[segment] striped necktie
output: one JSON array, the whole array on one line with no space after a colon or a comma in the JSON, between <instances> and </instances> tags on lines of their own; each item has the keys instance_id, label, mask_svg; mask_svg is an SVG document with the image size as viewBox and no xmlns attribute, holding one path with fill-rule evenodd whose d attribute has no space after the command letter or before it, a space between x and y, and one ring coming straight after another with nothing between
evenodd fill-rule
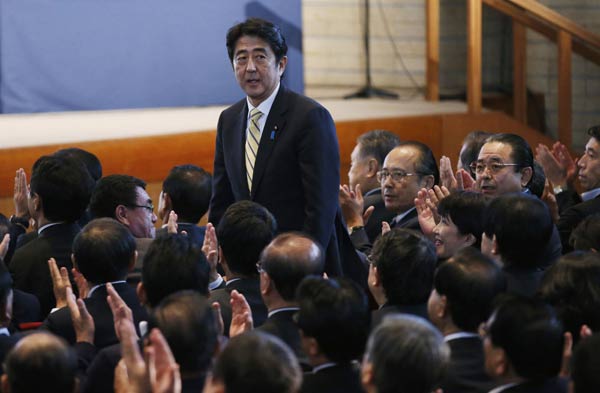
<instances>
[{"instance_id":1,"label":"striped necktie","mask_svg":"<svg viewBox=\"0 0 600 393\"><path fill-rule=\"evenodd\" d=\"M252 181L255 161L258 151L260 136L260 130L258 125L258 121L263 114L259 109L255 108L251 110L250 115L249 131L246 139L245 152L248 189L252 190Z\"/></svg>"}]
</instances>

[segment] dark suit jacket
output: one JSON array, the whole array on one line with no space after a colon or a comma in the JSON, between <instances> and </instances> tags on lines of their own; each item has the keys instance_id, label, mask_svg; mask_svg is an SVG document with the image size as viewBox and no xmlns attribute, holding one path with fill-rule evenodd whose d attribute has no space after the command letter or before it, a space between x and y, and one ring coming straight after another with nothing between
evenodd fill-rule
<instances>
[{"instance_id":1,"label":"dark suit jacket","mask_svg":"<svg viewBox=\"0 0 600 393\"><path fill-rule=\"evenodd\" d=\"M600 213L600 196L575 205L567 209L563 212L561 214L557 225L562 245L563 253L569 252L573 249L569 244L569 238L571 233L582 220L588 216L596 213Z\"/></svg>"},{"instance_id":2,"label":"dark suit jacket","mask_svg":"<svg viewBox=\"0 0 600 393\"><path fill-rule=\"evenodd\" d=\"M567 393L568 389L567 381L563 379L557 377L547 379L540 382L526 382L512 387L502 391L502 393Z\"/></svg>"},{"instance_id":3,"label":"dark suit jacket","mask_svg":"<svg viewBox=\"0 0 600 393\"><path fill-rule=\"evenodd\" d=\"M487 375L484 368L485 363L482 339L477 336L472 337L465 337L453 339L447 342L451 350L451 355L449 367L447 375L440 387L442 388L445 393L483 393L487 392L497 385Z\"/></svg>"},{"instance_id":4,"label":"dark suit jacket","mask_svg":"<svg viewBox=\"0 0 600 393\"><path fill-rule=\"evenodd\" d=\"M230 292L235 289L245 297L251 309L253 319L254 327L259 327L265 322L268 313L261 296L260 291L260 282L258 276L254 278L244 278L227 283L226 288L214 290L210 294L210 299L211 303L216 301L220 304L224 327L224 335L228 336L232 315L232 311L230 303Z\"/></svg>"},{"instance_id":5,"label":"dark suit jacket","mask_svg":"<svg viewBox=\"0 0 600 393\"><path fill-rule=\"evenodd\" d=\"M84 299L87 308L94 321L95 327L95 332L94 343L97 348L103 348L118 342L114 329L113 316L107 301L107 293L106 286L100 286L92 293L91 297ZM75 343L75 335L70 314L69 309L65 307L50 314L42 326L53 333L62 337L71 344ZM134 289L126 283L113 284L115 289L132 311L136 328L141 320L147 320L147 312L140 304Z\"/></svg>"},{"instance_id":6,"label":"dark suit jacket","mask_svg":"<svg viewBox=\"0 0 600 393\"><path fill-rule=\"evenodd\" d=\"M37 322L41 321L40 314L40 304L36 296L16 289L13 292L13 312L11 324L18 328L18 324L29 322Z\"/></svg>"},{"instance_id":7,"label":"dark suit jacket","mask_svg":"<svg viewBox=\"0 0 600 393\"><path fill-rule=\"evenodd\" d=\"M293 350L304 369L310 369L308 363L308 359L302 348L299 329L293 319L293 316L298 310L284 310L275 313L265 321L263 325L257 328L257 330L271 334L279 338L289 346Z\"/></svg>"},{"instance_id":8,"label":"dark suit jacket","mask_svg":"<svg viewBox=\"0 0 600 393\"><path fill-rule=\"evenodd\" d=\"M71 261L72 243L80 228L77 224L63 223L48 227L36 238L15 251L9 269L13 277L15 288L35 295L39 299L41 317L44 318L55 304L52 282L47 262L50 257L55 258L59 267L66 267L73 283L71 273L72 265Z\"/></svg>"},{"instance_id":9,"label":"dark suit jacket","mask_svg":"<svg viewBox=\"0 0 600 393\"><path fill-rule=\"evenodd\" d=\"M185 231L187 235L192 241L194 243L202 247L204 240L205 233L206 227L204 226L198 226L194 224L188 223L178 223L178 233ZM156 236L162 236L168 233L166 226L165 228L161 228L156 232Z\"/></svg>"},{"instance_id":10,"label":"dark suit jacket","mask_svg":"<svg viewBox=\"0 0 600 393\"><path fill-rule=\"evenodd\" d=\"M298 230L313 235L325 249L331 248L331 255L335 254L333 248L337 246L334 231L334 220L338 206L338 196L340 179L339 168L340 164L338 143L334 123L328 111L315 101L288 90L281 84L266 121L262 134L254 168L252 190L248 189L244 157L248 106L245 98L222 112L218 122L213 175L213 192L210 207L209 221L217 225L228 206L239 200L251 200L265 206L276 218L280 232ZM327 258L326 270L337 276L341 271L339 253L337 259Z\"/></svg>"},{"instance_id":11,"label":"dark suit jacket","mask_svg":"<svg viewBox=\"0 0 600 393\"><path fill-rule=\"evenodd\" d=\"M386 209L381 193L381 188L378 189L372 190L364 196L364 208L365 210L371 206L375 208L369 219L365 225L365 231L371 243L374 243L376 239L381 233L382 221L391 222L395 215Z\"/></svg>"},{"instance_id":12,"label":"dark suit jacket","mask_svg":"<svg viewBox=\"0 0 600 393\"><path fill-rule=\"evenodd\" d=\"M421 304L407 305L399 305L385 304L378 309L372 312L372 319L371 328L372 330L378 326L388 314L408 314L418 316L428 320L427 306L427 302Z\"/></svg>"},{"instance_id":13,"label":"dark suit jacket","mask_svg":"<svg viewBox=\"0 0 600 393\"><path fill-rule=\"evenodd\" d=\"M523 268L523 267L510 266L502 268L507 282L507 292L510 293L517 294L529 297L533 297L535 294L541 282L544 272L542 268L530 267Z\"/></svg>"},{"instance_id":14,"label":"dark suit jacket","mask_svg":"<svg viewBox=\"0 0 600 393\"><path fill-rule=\"evenodd\" d=\"M334 366L325 368L314 373L305 373L303 379L301 393L364 393L361 383L359 370L351 364L337 364Z\"/></svg>"}]
</instances>

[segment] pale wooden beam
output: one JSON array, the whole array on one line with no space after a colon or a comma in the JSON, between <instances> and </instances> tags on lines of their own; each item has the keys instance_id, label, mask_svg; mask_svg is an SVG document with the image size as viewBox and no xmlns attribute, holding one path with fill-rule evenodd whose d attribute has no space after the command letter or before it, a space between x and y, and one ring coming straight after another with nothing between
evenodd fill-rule
<instances>
[{"instance_id":1,"label":"pale wooden beam","mask_svg":"<svg viewBox=\"0 0 600 393\"><path fill-rule=\"evenodd\" d=\"M427 42L426 49L426 58L427 56L426 70L427 84L426 99L430 101L439 101L439 29L440 25L439 4L439 0L427 0L426 9L427 16L426 31L426 38Z\"/></svg>"},{"instance_id":2,"label":"pale wooden beam","mask_svg":"<svg viewBox=\"0 0 600 393\"><path fill-rule=\"evenodd\" d=\"M526 73L526 66L527 62L526 49L527 43L526 30L525 26L518 22L513 20L513 114L515 118L523 123L527 124L527 96Z\"/></svg>"},{"instance_id":3,"label":"pale wooden beam","mask_svg":"<svg viewBox=\"0 0 600 393\"><path fill-rule=\"evenodd\" d=\"M561 29L558 34L558 139L570 149L572 146L572 75L571 71L572 65L572 38L571 34Z\"/></svg>"},{"instance_id":4,"label":"pale wooden beam","mask_svg":"<svg viewBox=\"0 0 600 393\"><path fill-rule=\"evenodd\" d=\"M482 75L481 71L482 65L482 0L468 0L467 11L468 34L467 43L467 55L468 59L467 64L467 98L468 108L470 113L477 113L481 112L482 106Z\"/></svg>"}]
</instances>

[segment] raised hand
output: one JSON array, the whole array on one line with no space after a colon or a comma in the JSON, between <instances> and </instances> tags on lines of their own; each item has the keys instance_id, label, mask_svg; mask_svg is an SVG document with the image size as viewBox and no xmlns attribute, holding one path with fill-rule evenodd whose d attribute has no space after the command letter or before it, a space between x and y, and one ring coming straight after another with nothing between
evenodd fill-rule
<instances>
[{"instance_id":1,"label":"raised hand","mask_svg":"<svg viewBox=\"0 0 600 393\"><path fill-rule=\"evenodd\" d=\"M445 187L449 190L453 191L459 189L459 184L454 174L451 163L450 159L446 156L442 156L440 160L440 184Z\"/></svg>"},{"instance_id":2,"label":"raised hand","mask_svg":"<svg viewBox=\"0 0 600 393\"><path fill-rule=\"evenodd\" d=\"M251 309L244 296L234 289L231 293L231 299L230 301L232 309L232 318L229 333L231 338L245 332L253 329L253 322Z\"/></svg>"},{"instance_id":3,"label":"raised hand","mask_svg":"<svg viewBox=\"0 0 600 393\"><path fill-rule=\"evenodd\" d=\"M207 223L206 227L202 250L209 264L210 269L209 276L209 280L212 282L218 278L217 267L218 262L219 258L218 251L218 244L215 227L211 223Z\"/></svg>"},{"instance_id":4,"label":"raised hand","mask_svg":"<svg viewBox=\"0 0 600 393\"><path fill-rule=\"evenodd\" d=\"M69 279L67 268L63 267L59 269L54 258L50 258L48 261L49 268L53 286L53 290L56 301L56 308L62 308L67 306L67 288L71 288L71 283Z\"/></svg>"},{"instance_id":5,"label":"raised hand","mask_svg":"<svg viewBox=\"0 0 600 393\"><path fill-rule=\"evenodd\" d=\"M23 168L19 168L16 172L14 183L14 190L13 199L15 210L15 216L28 219L30 218L28 207L28 196L29 188L27 182L27 177L25 172Z\"/></svg>"},{"instance_id":6,"label":"raised hand","mask_svg":"<svg viewBox=\"0 0 600 393\"><path fill-rule=\"evenodd\" d=\"M106 286L108 294L107 301L111 309L113 315L113 319L115 331L120 340L122 339L119 335L123 325L131 323L133 327L133 315L131 310L115 290L111 283L107 283ZM134 333L137 340L137 334L134 327Z\"/></svg>"},{"instance_id":7,"label":"raised hand","mask_svg":"<svg viewBox=\"0 0 600 393\"><path fill-rule=\"evenodd\" d=\"M76 342L86 342L94 345L94 340L95 326L94 321L87 309L83 300L81 299L76 299L71 287L66 287L66 297L67 305L69 309L76 337Z\"/></svg>"},{"instance_id":8,"label":"raised hand","mask_svg":"<svg viewBox=\"0 0 600 393\"><path fill-rule=\"evenodd\" d=\"M419 224L424 235L428 237L432 237L434 228L437 224L431 207L430 206L431 203L427 201L429 195L428 191L424 188L417 192L417 197L414 201L417 212Z\"/></svg>"},{"instance_id":9,"label":"raised hand","mask_svg":"<svg viewBox=\"0 0 600 393\"><path fill-rule=\"evenodd\" d=\"M347 185L340 185L339 196L339 201L346 224L349 228L355 226L363 226L366 220L363 215L364 207L364 199L359 185L356 185L354 191ZM372 208L368 213L367 220L372 212Z\"/></svg>"},{"instance_id":10,"label":"raised hand","mask_svg":"<svg viewBox=\"0 0 600 393\"><path fill-rule=\"evenodd\" d=\"M177 234L178 225L177 224L178 217L176 213L172 210L169 213L167 225L167 232L170 234Z\"/></svg>"}]
</instances>

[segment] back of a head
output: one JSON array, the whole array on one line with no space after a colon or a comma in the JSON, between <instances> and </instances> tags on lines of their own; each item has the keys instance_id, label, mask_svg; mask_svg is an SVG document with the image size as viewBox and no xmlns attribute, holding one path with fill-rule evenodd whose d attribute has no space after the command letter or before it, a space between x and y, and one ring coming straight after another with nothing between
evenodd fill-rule
<instances>
[{"instance_id":1,"label":"back of a head","mask_svg":"<svg viewBox=\"0 0 600 393\"><path fill-rule=\"evenodd\" d=\"M39 392L60 393L74 392L76 387L77 358L72 350L65 341L49 333L36 333L23 337L7 355L4 365L9 387L12 393L35 393Z\"/></svg>"},{"instance_id":2,"label":"back of a head","mask_svg":"<svg viewBox=\"0 0 600 393\"><path fill-rule=\"evenodd\" d=\"M74 158L82 162L88 171L95 183L102 177L102 166L97 156L90 152L79 148L67 148L59 150L54 153L55 156L61 156Z\"/></svg>"},{"instance_id":3,"label":"back of a head","mask_svg":"<svg viewBox=\"0 0 600 393\"><path fill-rule=\"evenodd\" d=\"M359 358L364 351L370 324L370 311L367 296L354 282L342 279L326 279L318 277L307 277L298 288L298 301L300 309L298 313L297 324L302 331L304 336L313 337L317 342L324 355L331 361L339 363L346 363Z\"/></svg>"},{"instance_id":4,"label":"back of a head","mask_svg":"<svg viewBox=\"0 0 600 393\"><path fill-rule=\"evenodd\" d=\"M419 304L427 302L433 283L433 278L437 259L435 247L432 242L427 239L421 234L415 231L404 229L392 229L391 231L377 239L374 245L371 257L374 265L378 271L386 297L389 303L394 305Z\"/></svg>"},{"instance_id":5,"label":"back of a head","mask_svg":"<svg viewBox=\"0 0 600 393\"><path fill-rule=\"evenodd\" d=\"M563 327L551 307L540 300L514 295L506 295L493 312L489 322L489 336L493 345L502 348L505 352L516 373L524 379L537 381L556 376L560 370L563 352Z\"/></svg>"},{"instance_id":6,"label":"back of a head","mask_svg":"<svg viewBox=\"0 0 600 393\"><path fill-rule=\"evenodd\" d=\"M308 236L301 233L295 233L291 232L278 235L262 252L259 261L263 270L268 274L279 294L285 301L294 301L297 288L302 280L309 275L320 275L323 273L324 259L324 254L318 244Z\"/></svg>"},{"instance_id":7,"label":"back of a head","mask_svg":"<svg viewBox=\"0 0 600 393\"><path fill-rule=\"evenodd\" d=\"M0 239L3 239L6 234L9 233L9 230L12 224L10 223L9 218L7 218L4 214L0 213Z\"/></svg>"},{"instance_id":8,"label":"back of a head","mask_svg":"<svg viewBox=\"0 0 600 393\"><path fill-rule=\"evenodd\" d=\"M77 268L87 280L95 284L111 282L125 279L134 260L136 248L135 240L129 230L123 225L111 218L101 218L90 221L75 238L73 244L73 253Z\"/></svg>"},{"instance_id":9,"label":"back of a head","mask_svg":"<svg viewBox=\"0 0 600 393\"><path fill-rule=\"evenodd\" d=\"M79 161L68 157L42 156L34 163L30 183L30 195L38 194L42 200L42 209L45 217L52 222L64 221L69 222L77 221L81 217L88 205L93 188L94 182L84 165Z\"/></svg>"},{"instance_id":10,"label":"back of a head","mask_svg":"<svg viewBox=\"0 0 600 393\"><path fill-rule=\"evenodd\" d=\"M142 270L142 281L149 306L154 307L167 296L181 290L193 290L203 295L208 295L209 265L201 249L186 234L169 234L156 238L150 245L144 258Z\"/></svg>"},{"instance_id":11,"label":"back of a head","mask_svg":"<svg viewBox=\"0 0 600 393\"><path fill-rule=\"evenodd\" d=\"M171 201L173 210L177 213L179 222L197 223L207 211L209 206L212 190L212 176L203 169L194 165L188 164L174 167L163 182L162 191L168 195Z\"/></svg>"},{"instance_id":12,"label":"back of a head","mask_svg":"<svg viewBox=\"0 0 600 393\"><path fill-rule=\"evenodd\" d=\"M462 235L472 234L476 239L473 247L479 247L481 242L481 236L483 232L483 217L487 204L486 198L482 193L471 191L460 191L452 193L440 201L438 207L438 214L442 217L450 217L451 221L456 225Z\"/></svg>"},{"instance_id":13,"label":"back of a head","mask_svg":"<svg viewBox=\"0 0 600 393\"><path fill-rule=\"evenodd\" d=\"M600 336L594 335L581 341L575 349L572 360L571 367L571 379L573 383L573 393L597 393L600 385L600 373L597 371L600 370Z\"/></svg>"},{"instance_id":14,"label":"back of a head","mask_svg":"<svg viewBox=\"0 0 600 393\"><path fill-rule=\"evenodd\" d=\"M390 315L372 332L369 338L364 360L372 366L373 380L377 393L394 393L398 392L429 393L435 390L444 377L449 363L450 351L441 334L426 320L418 317L407 315Z\"/></svg>"},{"instance_id":15,"label":"back of a head","mask_svg":"<svg viewBox=\"0 0 600 393\"><path fill-rule=\"evenodd\" d=\"M554 307L566 330L571 332L575 343L579 341L579 333L582 325L586 324L594 331L598 331L600 327L600 257L597 253L576 251L563 256L552 266L546 272L543 278L538 292L542 299Z\"/></svg>"},{"instance_id":16,"label":"back of a head","mask_svg":"<svg viewBox=\"0 0 600 393\"><path fill-rule=\"evenodd\" d=\"M551 238L554 224L548 208L546 204L534 196L522 193L499 195L491 201L484 215L484 231L487 237L491 239L495 234L500 255L504 266L536 267L545 262L541 259L544 255L544 251Z\"/></svg>"},{"instance_id":17,"label":"back of a head","mask_svg":"<svg viewBox=\"0 0 600 393\"><path fill-rule=\"evenodd\" d=\"M376 159L380 167L382 167L386 156L390 151L400 143L400 138L395 134L386 130L373 130L359 136L357 139L357 144L360 145L360 153L363 158L372 157Z\"/></svg>"},{"instance_id":18,"label":"back of a head","mask_svg":"<svg viewBox=\"0 0 600 393\"><path fill-rule=\"evenodd\" d=\"M600 214L594 214L583 219L571 233L569 240L570 245L576 250L591 251L600 251Z\"/></svg>"},{"instance_id":19,"label":"back of a head","mask_svg":"<svg viewBox=\"0 0 600 393\"><path fill-rule=\"evenodd\" d=\"M532 178L528 186L529 189L532 194L539 198L541 198L543 194L546 182L546 177L544 169L538 161L534 160L533 165L534 163Z\"/></svg>"},{"instance_id":20,"label":"back of a head","mask_svg":"<svg viewBox=\"0 0 600 393\"><path fill-rule=\"evenodd\" d=\"M250 392L273 393L294 393L299 391L302 378L301 370L296 357L286 344L278 338L269 334L256 331L252 331L232 338L217 359L213 371L213 379L224 384L226 393L243 393Z\"/></svg>"},{"instance_id":21,"label":"back of a head","mask_svg":"<svg viewBox=\"0 0 600 393\"><path fill-rule=\"evenodd\" d=\"M265 208L254 202L243 200L233 204L226 210L217 227L217 237L219 241L219 245L227 262L228 267L232 272L243 275L250 276L257 274L256 265L263 250L274 237L277 229L275 217Z\"/></svg>"},{"instance_id":22,"label":"back of a head","mask_svg":"<svg viewBox=\"0 0 600 393\"><path fill-rule=\"evenodd\" d=\"M120 205L127 206L136 206L137 187L145 189L146 183L140 179L132 176L115 174L104 177L98 181L95 188L90 201L90 209L94 218L107 217L115 218L115 213L116 207Z\"/></svg>"},{"instance_id":23,"label":"back of a head","mask_svg":"<svg viewBox=\"0 0 600 393\"><path fill-rule=\"evenodd\" d=\"M207 298L195 291L186 290L174 293L163 299L154 310L149 321L149 329L156 327L161 331L168 343L184 378L188 375L204 374L210 366L218 341L217 326L213 311Z\"/></svg>"},{"instance_id":24,"label":"back of a head","mask_svg":"<svg viewBox=\"0 0 600 393\"><path fill-rule=\"evenodd\" d=\"M473 162L477 160L479 152L485 141L491 134L491 133L484 131L479 130L471 132L467 135L463 141L459 159L462 165L463 169L470 171L469 165ZM475 177L474 172L471 176Z\"/></svg>"},{"instance_id":25,"label":"back of a head","mask_svg":"<svg viewBox=\"0 0 600 393\"><path fill-rule=\"evenodd\" d=\"M402 141L397 145L400 146L411 147L419 151L420 155L419 161L415 163L415 167L417 172L420 176L432 175L434 179L434 184L439 184L439 170L436 159L431 149L426 144L416 141Z\"/></svg>"},{"instance_id":26,"label":"back of a head","mask_svg":"<svg viewBox=\"0 0 600 393\"><path fill-rule=\"evenodd\" d=\"M437 269L434 280L434 288L441 295L446 296L449 310L453 323L459 328L464 331L476 332L480 324L488 319L492 309L494 297L506 290L506 280L500 267L492 260L473 247L468 247L460 250L451 258Z\"/></svg>"}]
</instances>

